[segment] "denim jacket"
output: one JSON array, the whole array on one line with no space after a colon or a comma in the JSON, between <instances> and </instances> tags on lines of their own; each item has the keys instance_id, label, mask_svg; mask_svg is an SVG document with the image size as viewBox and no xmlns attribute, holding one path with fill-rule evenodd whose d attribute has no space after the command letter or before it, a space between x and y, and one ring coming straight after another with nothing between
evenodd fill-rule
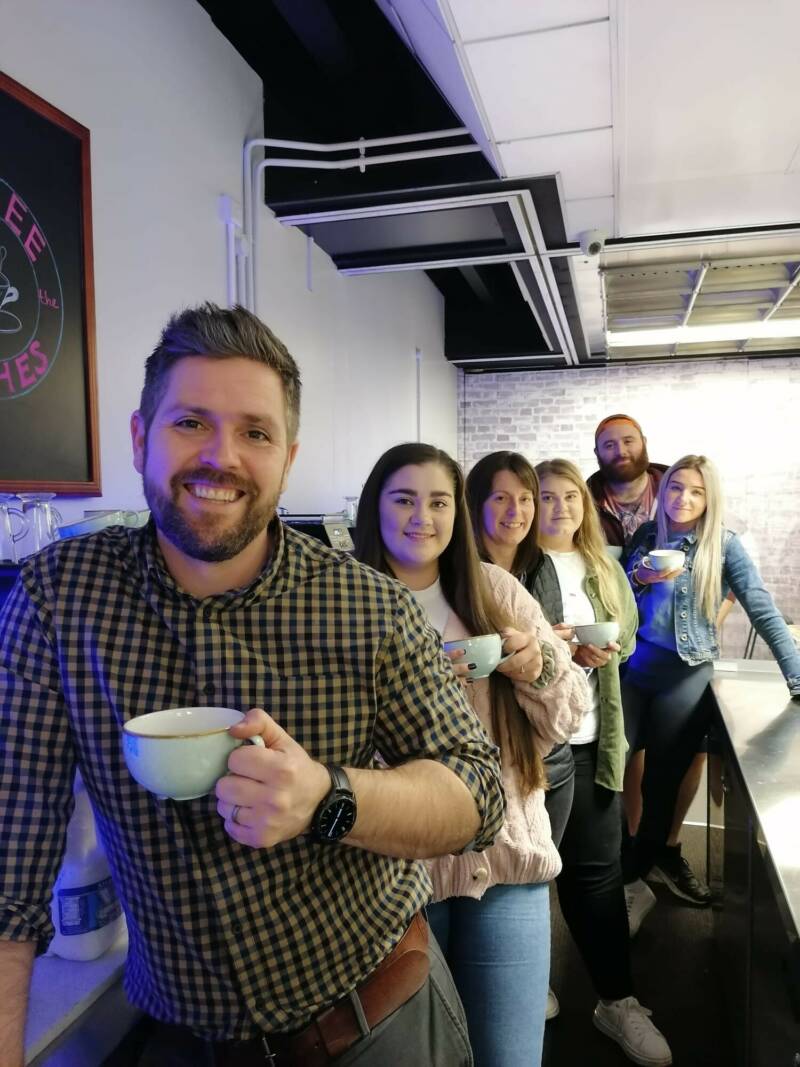
<instances>
[{"instance_id":1,"label":"denim jacket","mask_svg":"<svg viewBox=\"0 0 800 1067\"><path fill-rule=\"evenodd\" d=\"M730 590L741 604L756 632L765 641L779 665L793 696L800 695L800 655L783 618L778 611L757 570L737 535L723 529L722 599ZM717 629L702 612L696 598L692 574L697 545L696 533L692 531L685 535L679 548L686 553L684 573L674 580L674 611L676 648L681 659L693 666L720 657ZM649 522L640 527L634 538L626 565L629 578L644 556L656 546L657 523ZM641 619L646 615L649 586L639 586L632 580Z\"/></svg>"}]
</instances>

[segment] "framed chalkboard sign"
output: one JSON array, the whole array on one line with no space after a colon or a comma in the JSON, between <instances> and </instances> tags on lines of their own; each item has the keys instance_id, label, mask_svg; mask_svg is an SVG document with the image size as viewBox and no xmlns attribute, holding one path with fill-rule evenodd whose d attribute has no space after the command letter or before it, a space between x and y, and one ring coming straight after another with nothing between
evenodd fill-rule
<instances>
[{"instance_id":1,"label":"framed chalkboard sign","mask_svg":"<svg viewBox=\"0 0 800 1067\"><path fill-rule=\"evenodd\" d=\"M94 288L92 246L89 130L0 72L0 492L51 490L60 494L99 495L100 485L95 359Z\"/></svg>"}]
</instances>

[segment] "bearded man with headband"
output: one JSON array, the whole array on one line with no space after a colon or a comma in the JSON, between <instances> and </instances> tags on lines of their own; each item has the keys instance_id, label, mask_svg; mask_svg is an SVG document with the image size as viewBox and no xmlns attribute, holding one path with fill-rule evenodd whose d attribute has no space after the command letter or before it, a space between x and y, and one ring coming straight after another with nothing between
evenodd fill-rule
<instances>
[{"instance_id":1,"label":"bearded man with headband","mask_svg":"<svg viewBox=\"0 0 800 1067\"><path fill-rule=\"evenodd\" d=\"M642 524L654 517L658 485L667 466L650 462L647 451L647 442L637 421L626 414L614 414L602 419L595 432L595 453L600 468L587 481L596 505L608 544L627 548L633 535Z\"/></svg>"}]
</instances>

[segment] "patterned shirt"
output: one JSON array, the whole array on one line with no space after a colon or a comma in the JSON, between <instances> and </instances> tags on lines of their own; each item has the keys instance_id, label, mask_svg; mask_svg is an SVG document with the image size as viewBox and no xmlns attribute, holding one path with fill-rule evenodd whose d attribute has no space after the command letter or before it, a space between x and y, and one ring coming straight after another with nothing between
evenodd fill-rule
<instances>
[{"instance_id":1,"label":"patterned shirt","mask_svg":"<svg viewBox=\"0 0 800 1067\"><path fill-rule=\"evenodd\" d=\"M632 538L640 526L654 517L657 503L657 492L652 475L649 475L645 490L638 499L628 502L622 502L616 499L607 487L605 494L605 504L608 510L618 518L623 528L625 547L629 546Z\"/></svg>"},{"instance_id":2,"label":"patterned shirt","mask_svg":"<svg viewBox=\"0 0 800 1067\"><path fill-rule=\"evenodd\" d=\"M53 934L48 903L62 857L76 762L82 773L128 923L130 946L124 986L131 1001L152 1015L220 1040L296 1029L363 980L395 944L412 917L429 899L430 884L424 865L352 847L315 844L307 834L262 851L240 845L227 835L213 795L186 802L159 799L138 786L124 767L121 724L137 714L180 705L263 706L317 761L372 767L377 749L389 765L430 757L450 768L468 787L480 813L480 829L472 848L486 848L503 823L504 805L496 750L479 725L422 611L402 585L276 522L273 557L251 585L198 601L178 588L166 569L151 525L139 531L119 527L52 546L24 563L19 580L0 615L0 939L36 940L42 952Z\"/></svg>"}]
</instances>

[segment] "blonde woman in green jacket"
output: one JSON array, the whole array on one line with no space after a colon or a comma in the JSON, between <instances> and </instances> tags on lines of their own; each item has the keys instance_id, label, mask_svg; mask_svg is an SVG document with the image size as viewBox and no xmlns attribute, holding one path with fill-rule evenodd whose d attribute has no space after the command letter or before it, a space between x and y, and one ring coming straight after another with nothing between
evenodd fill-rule
<instances>
[{"instance_id":1,"label":"blonde woman in green jacket","mask_svg":"<svg viewBox=\"0 0 800 1067\"><path fill-rule=\"evenodd\" d=\"M563 619L549 620L560 637L570 642L573 660L589 672L592 693L580 727L570 740L576 769L573 804L560 847L563 868L556 881L562 913L585 963L599 999L594 1014L594 1025L617 1042L631 1061L656 1067L673 1062L668 1044L635 997L631 972L629 928L620 859L621 837L621 801L626 749L618 667L633 652L638 619L635 601L623 570L608 554L591 495L576 466L565 459L555 459L536 465L538 480L539 543L555 567L561 592ZM613 620L620 628L616 639L603 644L577 644L574 627Z\"/></svg>"}]
</instances>

